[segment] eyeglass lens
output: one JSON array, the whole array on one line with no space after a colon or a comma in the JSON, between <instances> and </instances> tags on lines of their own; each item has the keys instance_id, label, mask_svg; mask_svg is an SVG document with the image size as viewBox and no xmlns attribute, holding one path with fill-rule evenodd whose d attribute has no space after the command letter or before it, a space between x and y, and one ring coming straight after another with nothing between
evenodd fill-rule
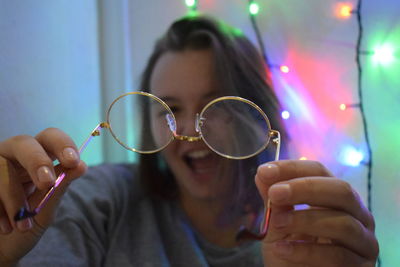
<instances>
[{"instance_id":1,"label":"eyeglass lens","mask_svg":"<svg viewBox=\"0 0 400 267\"><path fill-rule=\"evenodd\" d=\"M200 118L201 123L200 127L203 140L216 152L221 155L237 158L245 157L256 153L265 148L269 140L269 125L261 113L254 107L248 103L235 98L231 99L225 99L217 101L210 105L201 113Z\"/></svg>"}]
</instances>

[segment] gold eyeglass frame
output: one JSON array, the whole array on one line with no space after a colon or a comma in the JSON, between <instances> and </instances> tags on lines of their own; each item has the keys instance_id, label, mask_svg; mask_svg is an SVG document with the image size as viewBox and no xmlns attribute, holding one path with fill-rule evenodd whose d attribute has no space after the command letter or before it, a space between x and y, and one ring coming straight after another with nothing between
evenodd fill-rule
<instances>
[{"instance_id":1,"label":"gold eyeglass frame","mask_svg":"<svg viewBox=\"0 0 400 267\"><path fill-rule=\"evenodd\" d=\"M246 159L254 156L265 150L268 145L270 140L274 136L280 135L278 131L271 130L271 125L269 120L267 116L262 109L253 102L247 99L235 96L225 96L217 98L211 101L205 105L201 111L197 116L195 123L196 130L199 134L199 136L192 136L180 135L175 132L177 131L172 131L173 135L172 135L170 140L164 145L157 149L153 150L145 151L133 148L127 145L122 141L118 137L114 132L111 125L110 119L110 115L112 108L116 102L122 98L128 95L138 94L146 96L151 98L161 104L171 115L174 121L176 121L175 117L169 106L160 98L148 92L137 91L135 92L129 92L121 95L114 100L110 105L107 111L106 116L106 121L101 124L102 128L108 128L111 134L118 143L128 150L139 153L146 154L150 154L158 152L162 150L167 146L174 140L178 140L191 142L203 140L210 149L219 155L229 159L238 159L236 160ZM201 127L203 115L208 108L217 102L223 101L225 100L236 100L248 104L254 108L262 115L264 120L267 124L269 131L269 136L264 144L258 150L251 154L244 156L237 157L224 154L214 149L207 141L203 136L201 132ZM279 153L278 156L279 159Z\"/></svg>"}]
</instances>

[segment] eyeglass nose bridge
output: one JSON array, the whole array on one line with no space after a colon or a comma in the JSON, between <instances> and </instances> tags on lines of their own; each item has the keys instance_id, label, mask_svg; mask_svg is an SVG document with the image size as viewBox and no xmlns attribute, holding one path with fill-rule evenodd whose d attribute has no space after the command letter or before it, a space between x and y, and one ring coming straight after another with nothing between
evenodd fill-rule
<instances>
[{"instance_id":1,"label":"eyeglass nose bridge","mask_svg":"<svg viewBox=\"0 0 400 267\"><path fill-rule=\"evenodd\" d=\"M200 118L198 112L196 115L195 126L196 132L200 134L199 136L192 136L180 135L176 133L177 125L176 127L176 122L172 115L170 114L166 114L166 118L168 125L170 129L173 134L175 140L176 139L182 141L194 142L199 141L202 139L201 135L200 131L200 127L204 119L205 118L202 119Z\"/></svg>"},{"instance_id":2,"label":"eyeglass nose bridge","mask_svg":"<svg viewBox=\"0 0 400 267\"><path fill-rule=\"evenodd\" d=\"M192 136L177 135L175 132L174 134L174 138L178 140L192 142L200 141L202 139L201 136L196 136L198 137Z\"/></svg>"}]
</instances>

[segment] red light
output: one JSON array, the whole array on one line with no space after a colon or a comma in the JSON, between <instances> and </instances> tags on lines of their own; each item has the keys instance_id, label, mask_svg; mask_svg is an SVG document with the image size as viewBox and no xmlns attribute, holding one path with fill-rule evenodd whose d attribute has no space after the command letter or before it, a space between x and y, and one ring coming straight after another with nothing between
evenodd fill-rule
<instances>
[{"instance_id":1,"label":"red light","mask_svg":"<svg viewBox=\"0 0 400 267\"><path fill-rule=\"evenodd\" d=\"M340 104L340 110L344 110L342 111L346 110L347 107L346 104Z\"/></svg>"}]
</instances>

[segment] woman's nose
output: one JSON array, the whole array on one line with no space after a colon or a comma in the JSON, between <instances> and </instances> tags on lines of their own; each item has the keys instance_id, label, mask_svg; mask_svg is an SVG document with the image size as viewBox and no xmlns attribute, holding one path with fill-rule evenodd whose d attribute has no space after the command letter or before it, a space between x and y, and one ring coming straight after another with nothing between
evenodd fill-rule
<instances>
[{"instance_id":1,"label":"woman's nose","mask_svg":"<svg viewBox=\"0 0 400 267\"><path fill-rule=\"evenodd\" d=\"M196 114L187 114L189 115L182 116L178 118L177 119L177 134L180 135L187 136L196 137L200 134L196 131Z\"/></svg>"}]
</instances>

